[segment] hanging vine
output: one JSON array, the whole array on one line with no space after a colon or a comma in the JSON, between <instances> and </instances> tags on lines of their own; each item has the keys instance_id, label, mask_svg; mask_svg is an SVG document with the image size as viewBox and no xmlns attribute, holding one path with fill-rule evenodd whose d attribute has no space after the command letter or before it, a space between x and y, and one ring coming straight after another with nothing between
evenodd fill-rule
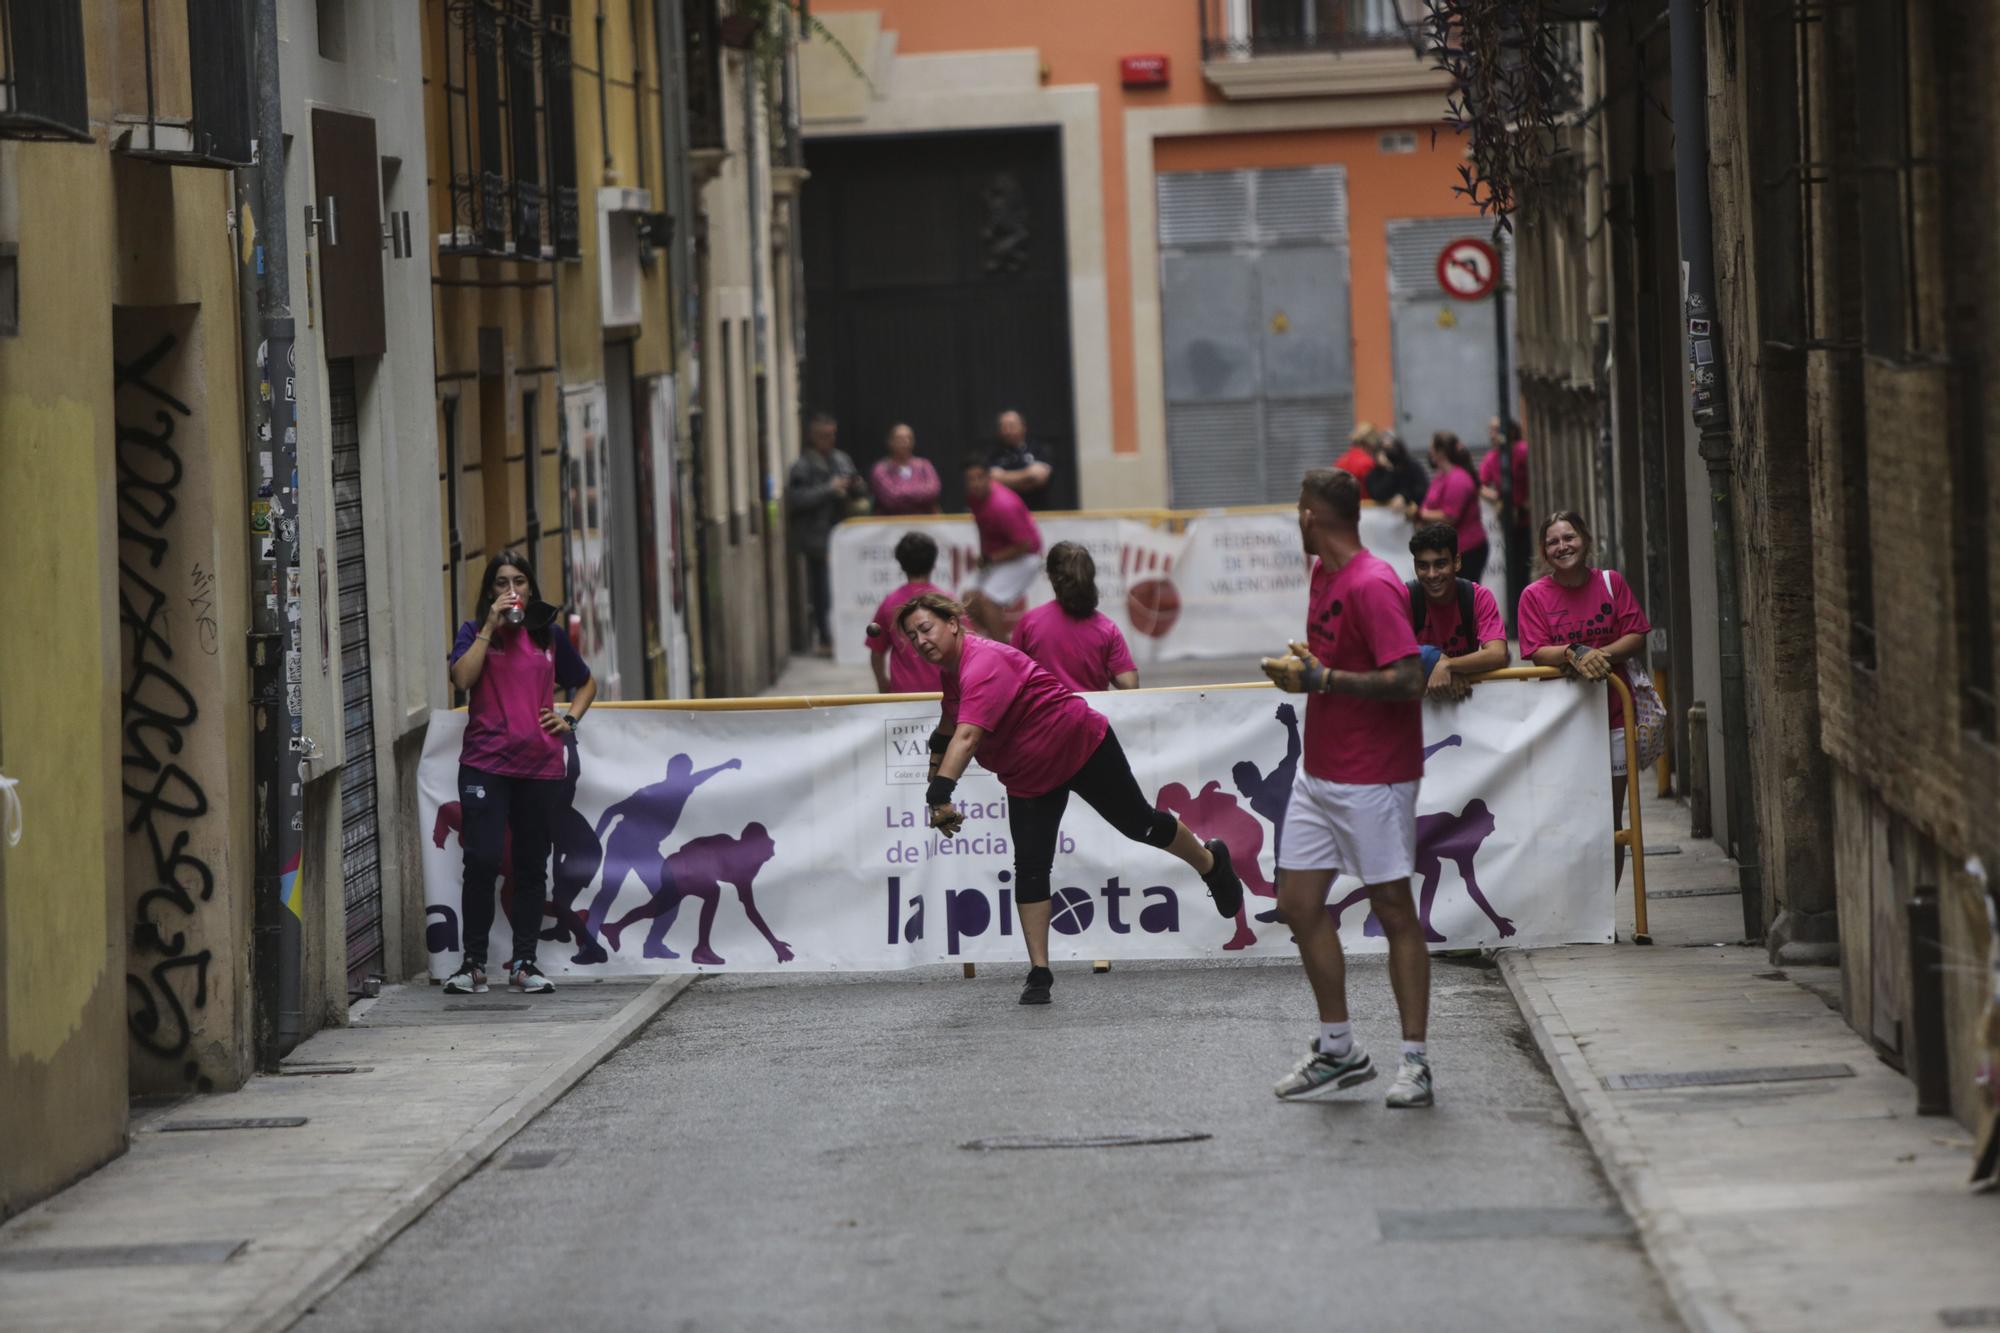
<instances>
[{"instance_id":1,"label":"hanging vine","mask_svg":"<svg viewBox=\"0 0 2000 1333\"><path fill-rule=\"evenodd\" d=\"M1418 49L1453 80L1443 124L1467 136L1470 160L1461 164L1455 192L1508 231L1521 194L1546 176L1558 122L1577 105L1581 81L1566 19L1574 17L1575 0L1427 0L1418 28Z\"/></svg>"}]
</instances>

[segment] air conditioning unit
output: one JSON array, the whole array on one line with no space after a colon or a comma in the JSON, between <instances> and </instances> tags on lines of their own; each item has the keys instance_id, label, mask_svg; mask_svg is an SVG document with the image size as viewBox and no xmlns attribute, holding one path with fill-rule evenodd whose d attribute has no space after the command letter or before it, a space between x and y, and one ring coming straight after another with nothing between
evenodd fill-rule
<instances>
[{"instance_id":1,"label":"air conditioning unit","mask_svg":"<svg viewBox=\"0 0 2000 1333\"><path fill-rule=\"evenodd\" d=\"M643 315L642 285L643 280L641 230L651 226L652 201L650 190L603 188L598 191L599 263L602 326L609 328L637 326Z\"/></svg>"}]
</instances>

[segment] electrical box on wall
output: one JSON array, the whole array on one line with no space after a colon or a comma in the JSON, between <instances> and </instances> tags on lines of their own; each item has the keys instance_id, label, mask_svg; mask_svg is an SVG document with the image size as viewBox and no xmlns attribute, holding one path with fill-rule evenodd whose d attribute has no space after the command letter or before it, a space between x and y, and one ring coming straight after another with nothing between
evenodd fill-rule
<instances>
[{"instance_id":1,"label":"electrical box on wall","mask_svg":"<svg viewBox=\"0 0 2000 1333\"><path fill-rule=\"evenodd\" d=\"M642 321L642 227L649 227L652 214L652 195L646 190L607 188L598 190L600 284L602 325L607 328L635 326Z\"/></svg>"}]
</instances>

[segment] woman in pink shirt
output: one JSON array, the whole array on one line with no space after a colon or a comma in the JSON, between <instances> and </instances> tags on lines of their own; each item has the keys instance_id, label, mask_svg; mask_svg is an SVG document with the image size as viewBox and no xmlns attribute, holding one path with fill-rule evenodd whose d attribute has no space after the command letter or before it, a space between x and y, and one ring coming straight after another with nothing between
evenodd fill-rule
<instances>
[{"instance_id":1,"label":"woman in pink shirt","mask_svg":"<svg viewBox=\"0 0 2000 1333\"><path fill-rule=\"evenodd\" d=\"M507 969L511 988L537 994L554 988L536 965L553 832L567 800L567 747L598 689L589 669L554 620L559 609L542 601L526 556L504 551L488 563L474 617L460 626L448 660L450 684L469 695L458 782L464 867L461 893L462 963L443 988L453 994L486 992L486 951L493 924L495 891L510 838L513 892L508 913L514 943ZM553 693L558 685L571 691L571 707L558 714Z\"/></svg>"},{"instance_id":2,"label":"woman in pink shirt","mask_svg":"<svg viewBox=\"0 0 2000 1333\"><path fill-rule=\"evenodd\" d=\"M1628 662L1643 651L1651 625L1629 586L1615 571L1595 569L1590 561L1595 546L1585 520L1573 510L1557 510L1540 524L1540 547L1544 566L1551 572L1523 590L1518 609L1520 646L1523 658L1534 665L1558 667L1575 677L1599 681L1616 672L1631 685ZM1614 829L1620 826L1627 780L1622 697L1607 687L1612 757ZM1623 846L1615 851L1618 875L1622 878Z\"/></svg>"},{"instance_id":3,"label":"woman in pink shirt","mask_svg":"<svg viewBox=\"0 0 2000 1333\"><path fill-rule=\"evenodd\" d=\"M1085 546L1065 540L1051 548L1044 565L1056 599L1028 612L1017 626L1012 643L1070 690L1082 692L1138 688L1140 675L1121 631L1111 619L1096 609L1100 598L1095 583L1095 561Z\"/></svg>"},{"instance_id":4,"label":"woman in pink shirt","mask_svg":"<svg viewBox=\"0 0 2000 1333\"><path fill-rule=\"evenodd\" d=\"M879 693L931 693L941 689L939 669L924 659L906 637L894 631L897 613L912 598L926 592L943 595L943 591L929 581L939 552L933 538L920 532L907 532L899 541L893 553L907 580L883 599L865 632Z\"/></svg>"},{"instance_id":5,"label":"woman in pink shirt","mask_svg":"<svg viewBox=\"0 0 2000 1333\"><path fill-rule=\"evenodd\" d=\"M942 674L941 719L930 740L931 780L926 795L930 824L948 838L957 834L964 817L951 803L954 788L975 755L1007 790L1009 830L1014 847L1014 895L1031 966L1019 1003L1049 1004L1053 979L1047 952L1051 912L1051 874L1062 815L1073 791L1127 838L1170 852L1199 873L1224 918L1233 918L1241 904L1241 889L1226 844L1216 839L1204 844L1182 822L1146 801L1108 720L1013 646L965 633L963 607L942 595L926 593L909 601L898 614L897 627Z\"/></svg>"},{"instance_id":6,"label":"woman in pink shirt","mask_svg":"<svg viewBox=\"0 0 2000 1333\"><path fill-rule=\"evenodd\" d=\"M875 463L869 475L876 515L939 514L940 480L933 465L928 460L915 456L915 434L909 425L900 422L890 429L887 439L887 455Z\"/></svg>"},{"instance_id":7,"label":"woman in pink shirt","mask_svg":"<svg viewBox=\"0 0 2000 1333\"><path fill-rule=\"evenodd\" d=\"M1458 533L1462 577L1475 584L1480 583L1488 557L1488 543L1480 502L1478 475L1468 450L1454 433L1444 430L1434 435L1431 452L1433 479L1419 511L1419 522L1450 522Z\"/></svg>"}]
</instances>

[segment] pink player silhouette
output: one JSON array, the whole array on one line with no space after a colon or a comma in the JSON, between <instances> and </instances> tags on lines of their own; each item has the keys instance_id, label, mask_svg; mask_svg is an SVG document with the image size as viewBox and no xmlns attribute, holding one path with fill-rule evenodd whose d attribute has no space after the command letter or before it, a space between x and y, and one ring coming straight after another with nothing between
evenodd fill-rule
<instances>
[{"instance_id":1,"label":"pink player silhouette","mask_svg":"<svg viewBox=\"0 0 2000 1333\"><path fill-rule=\"evenodd\" d=\"M1219 781L1206 782L1198 795L1191 795L1185 785L1173 782L1162 788L1154 805L1176 816L1201 839L1220 839L1228 845L1235 869L1246 887L1261 897L1276 898L1276 889L1264 875L1259 861L1264 839L1263 829L1254 815L1240 807L1236 797L1222 791ZM1236 931L1223 948L1236 951L1256 942L1256 936L1241 905L1236 913Z\"/></svg>"},{"instance_id":2,"label":"pink player silhouette","mask_svg":"<svg viewBox=\"0 0 2000 1333\"><path fill-rule=\"evenodd\" d=\"M1511 920L1498 914L1480 889L1475 868L1476 851L1496 828L1494 817L1484 802L1475 798L1458 814L1441 813L1419 817L1416 826L1416 873L1423 880L1418 910L1427 942L1442 943L1447 939L1430 924L1444 860L1454 863L1470 897L1494 925L1502 939L1517 933ZM1329 909L1336 931L1346 908L1365 897L1365 890L1358 889ZM1364 924L1364 934L1377 937L1383 932L1372 911Z\"/></svg>"},{"instance_id":3,"label":"pink player silhouette","mask_svg":"<svg viewBox=\"0 0 2000 1333\"><path fill-rule=\"evenodd\" d=\"M688 956L692 963L714 966L726 961L711 948L711 928L718 908L722 883L734 887L746 916L772 947L779 963L793 960L792 947L777 938L756 907L752 888L757 874L775 853L775 844L762 824L754 822L746 826L739 837L712 835L690 840L663 859L658 873L659 887L650 900L603 929L605 942L616 951L622 931L638 919L655 918L642 951L647 958L673 959L680 956L664 944L685 896L702 898L697 945Z\"/></svg>"}]
</instances>

